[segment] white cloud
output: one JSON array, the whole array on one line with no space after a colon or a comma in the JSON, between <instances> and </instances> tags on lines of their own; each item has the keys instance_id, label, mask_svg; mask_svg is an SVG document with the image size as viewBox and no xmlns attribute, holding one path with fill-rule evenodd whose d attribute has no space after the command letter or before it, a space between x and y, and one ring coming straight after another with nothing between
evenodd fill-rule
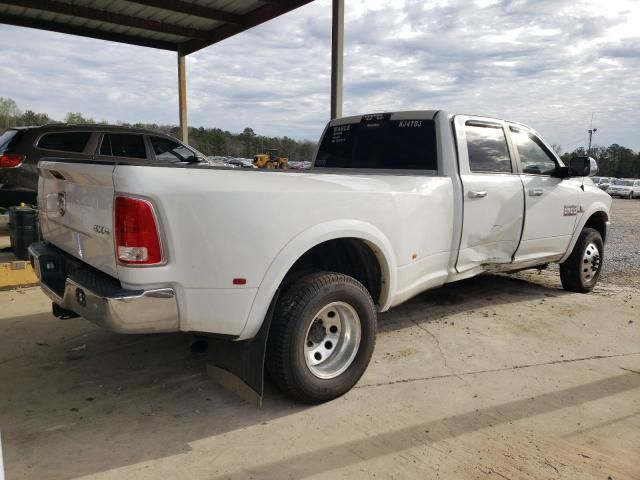
<instances>
[{"instance_id":1,"label":"white cloud","mask_svg":"<svg viewBox=\"0 0 640 480\"><path fill-rule=\"evenodd\" d=\"M349 0L346 13L345 114L404 109L438 108L506 117L532 125L550 141L572 149L585 143L592 112L596 112L597 144L619 143L640 150L640 91L637 80L640 76L640 4L635 0L581 1L563 0L393 1ZM189 118L191 125L215 126L237 132L249 125L260 133L316 139L328 117L330 66L330 0L318 0L301 9L190 56L188 60ZM0 79L0 95L13 97L21 108L47 112L61 119L67 111L80 111L98 119L168 123L177 122L176 58L173 53L0 25L3 47L0 56L4 71Z\"/></svg>"}]
</instances>

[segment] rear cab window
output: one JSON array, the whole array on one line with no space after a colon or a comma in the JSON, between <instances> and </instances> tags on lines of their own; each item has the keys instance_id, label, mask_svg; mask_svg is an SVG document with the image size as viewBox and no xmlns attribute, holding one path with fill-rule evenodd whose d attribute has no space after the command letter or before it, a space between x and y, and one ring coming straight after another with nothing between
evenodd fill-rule
<instances>
[{"instance_id":1,"label":"rear cab window","mask_svg":"<svg viewBox=\"0 0 640 480\"><path fill-rule=\"evenodd\" d=\"M437 171L437 147L434 121L430 119L407 120L403 119L391 119L391 114L364 115L358 122L329 126L325 132L320 144L313 168L342 169L396 170L413 171Z\"/></svg>"},{"instance_id":2,"label":"rear cab window","mask_svg":"<svg viewBox=\"0 0 640 480\"><path fill-rule=\"evenodd\" d=\"M37 148L47 150L80 153L84 151L91 136L91 132L87 131L82 132L71 132L49 133L43 135L38 141Z\"/></svg>"}]
</instances>

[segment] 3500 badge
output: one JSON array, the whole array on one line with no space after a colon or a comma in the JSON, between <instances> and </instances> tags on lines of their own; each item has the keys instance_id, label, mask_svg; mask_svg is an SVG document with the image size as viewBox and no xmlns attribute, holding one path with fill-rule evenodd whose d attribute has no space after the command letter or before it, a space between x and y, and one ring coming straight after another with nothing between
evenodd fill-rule
<instances>
[{"instance_id":1,"label":"3500 badge","mask_svg":"<svg viewBox=\"0 0 640 480\"><path fill-rule=\"evenodd\" d=\"M110 229L107 227L100 225L95 224L93 227L93 230L97 233L103 235L110 235Z\"/></svg>"}]
</instances>

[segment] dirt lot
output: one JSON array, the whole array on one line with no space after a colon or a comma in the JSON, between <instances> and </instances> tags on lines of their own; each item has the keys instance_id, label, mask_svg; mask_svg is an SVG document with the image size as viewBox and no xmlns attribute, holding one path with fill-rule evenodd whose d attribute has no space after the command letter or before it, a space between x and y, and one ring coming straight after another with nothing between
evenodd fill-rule
<instances>
[{"instance_id":1,"label":"dirt lot","mask_svg":"<svg viewBox=\"0 0 640 480\"><path fill-rule=\"evenodd\" d=\"M604 281L589 296L564 292L554 271L520 273L514 277L484 276L423 294L380 318L379 339L371 366L357 387L343 398L314 408L292 404L269 385L263 410L247 405L208 380L203 358L189 355L185 335L120 336L103 331L80 319L58 321L49 314L50 304L37 288L0 292L0 425L8 479L124 478L271 479L301 478L584 479L640 479L640 298L639 271L640 201L615 201L614 220Z\"/></svg>"},{"instance_id":2,"label":"dirt lot","mask_svg":"<svg viewBox=\"0 0 640 480\"><path fill-rule=\"evenodd\" d=\"M613 218L607 248L607 256L603 271L603 279L608 282L626 285L632 284L640 288L640 199L628 200L614 199L612 214Z\"/></svg>"}]
</instances>

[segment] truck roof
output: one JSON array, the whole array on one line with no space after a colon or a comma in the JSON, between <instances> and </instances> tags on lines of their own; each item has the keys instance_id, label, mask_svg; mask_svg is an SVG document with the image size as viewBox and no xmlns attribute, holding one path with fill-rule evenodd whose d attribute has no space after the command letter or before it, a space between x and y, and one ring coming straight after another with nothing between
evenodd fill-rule
<instances>
[{"instance_id":1,"label":"truck roof","mask_svg":"<svg viewBox=\"0 0 640 480\"><path fill-rule=\"evenodd\" d=\"M343 117L336 119L330 121L330 125L334 126L335 125L348 124L360 122L364 117L374 119L378 116L383 117L381 116L389 115L391 119L395 120L410 119L433 119L439 111L437 110L418 110L414 111L381 112L378 113L355 115L356 116Z\"/></svg>"},{"instance_id":2,"label":"truck roof","mask_svg":"<svg viewBox=\"0 0 640 480\"><path fill-rule=\"evenodd\" d=\"M427 119L433 119L439 112L449 116L450 118L457 115L465 115L508 122L517 125L521 125L522 127L531 128L525 124L502 118L478 114L472 114L459 112L453 113L442 110L410 110L408 111L382 112L371 114L364 114L340 118L329 121L331 126L355 123L360 122L364 117L368 117L372 119L379 115L390 115L390 119L394 120Z\"/></svg>"}]
</instances>

